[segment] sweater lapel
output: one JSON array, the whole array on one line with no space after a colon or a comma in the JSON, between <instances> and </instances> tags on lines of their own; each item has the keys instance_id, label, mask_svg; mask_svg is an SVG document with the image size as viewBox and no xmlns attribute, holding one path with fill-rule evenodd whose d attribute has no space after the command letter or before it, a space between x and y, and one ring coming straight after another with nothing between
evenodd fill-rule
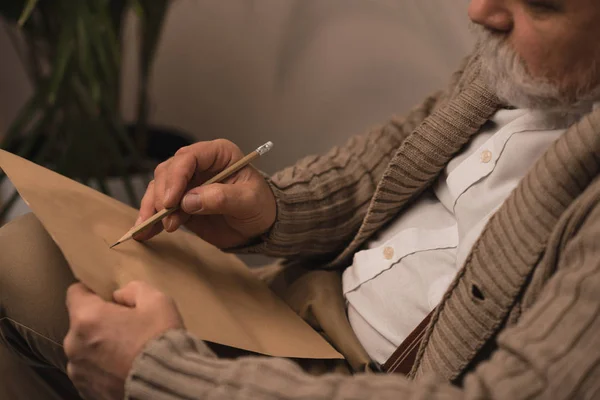
<instances>
[{"instance_id":1,"label":"sweater lapel","mask_svg":"<svg viewBox=\"0 0 600 400\"><path fill-rule=\"evenodd\" d=\"M435 111L410 135L404 140L392 159L379 183L364 220L352 243L330 264L335 264L345 260L355 252L357 248L375 232L394 217L409 201L413 199L432 183L450 160L472 137L499 107L499 103L496 97L479 79L475 79L462 91L457 96Z\"/></svg>"},{"instance_id":2,"label":"sweater lapel","mask_svg":"<svg viewBox=\"0 0 600 400\"><path fill-rule=\"evenodd\" d=\"M458 275L446 293L435 313L425 335L411 375L418 376L433 372L448 380L455 379L492 335L500 329L529 276L542 256L547 242L559 218L576 197L580 195L600 171L600 109L571 127L541 157L487 224Z\"/></svg>"}]
</instances>

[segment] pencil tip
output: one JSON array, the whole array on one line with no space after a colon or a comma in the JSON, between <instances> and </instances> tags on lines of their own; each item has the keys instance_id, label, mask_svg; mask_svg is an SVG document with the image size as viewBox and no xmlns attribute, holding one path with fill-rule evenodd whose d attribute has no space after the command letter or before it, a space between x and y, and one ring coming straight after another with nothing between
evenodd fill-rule
<instances>
[{"instance_id":1,"label":"pencil tip","mask_svg":"<svg viewBox=\"0 0 600 400\"><path fill-rule=\"evenodd\" d=\"M119 242L117 242L110 246L110 250L111 249L120 244L122 242L117 241Z\"/></svg>"}]
</instances>

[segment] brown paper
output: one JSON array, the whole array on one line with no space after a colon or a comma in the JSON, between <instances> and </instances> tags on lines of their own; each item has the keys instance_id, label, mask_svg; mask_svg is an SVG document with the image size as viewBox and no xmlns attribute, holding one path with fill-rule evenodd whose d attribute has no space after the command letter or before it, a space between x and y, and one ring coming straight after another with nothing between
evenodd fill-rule
<instances>
[{"instance_id":1,"label":"brown paper","mask_svg":"<svg viewBox=\"0 0 600 400\"><path fill-rule=\"evenodd\" d=\"M237 257L224 253L190 233L179 231L169 234L163 233L144 243L128 241L111 250L109 246L131 228L137 216L136 210L101 193L5 151L0 150L0 166L62 251L77 278L105 299L110 299L113 291L133 280L143 280L173 297L183 317L187 329L202 339L241 349L273 356L300 358L343 358L327 342L256 278Z\"/></svg>"}]
</instances>

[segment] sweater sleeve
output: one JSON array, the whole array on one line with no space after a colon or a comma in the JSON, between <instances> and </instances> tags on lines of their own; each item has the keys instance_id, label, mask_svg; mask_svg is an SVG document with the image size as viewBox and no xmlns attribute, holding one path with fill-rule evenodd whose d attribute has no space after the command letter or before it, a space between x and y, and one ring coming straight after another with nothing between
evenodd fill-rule
<instances>
[{"instance_id":1,"label":"sweater sleeve","mask_svg":"<svg viewBox=\"0 0 600 400\"><path fill-rule=\"evenodd\" d=\"M302 259L319 259L323 261L333 258L343 250L357 232L366 214L377 185L400 144L436 109L462 89L466 83L477 75L477 53L475 52L463 60L462 64L452 76L446 88L431 95L404 116L394 116L388 123L374 128L361 135L353 136L343 147L336 147L324 155L306 157L294 165L266 178L276 198L277 216L275 223L269 232L248 244L226 250L237 253L261 253L269 256Z\"/></svg>"},{"instance_id":2,"label":"sweater sleeve","mask_svg":"<svg viewBox=\"0 0 600 400\"><path fill-rule=\"evenodd\" d=\"M547 283L540 296L524 314L518 323L502 332L498 338L498 348L491 357L466 376L461 387L426 377L413 382L399 376L383 375L365 375L345 376L333 374L316 377L307 375L290 360L262 357L248 357L235 360L216 359L201 342L183 331L172 331L152 342L136 360L126 386L129 399L223 399L283 400L408 399L548 399L597 398L600 392L600 305L598 294L600 288L600 206L586 217L574 237L569 240L559 256L559 270Z\"/></svg>"},{"instance_id":3,"label":"sweater sleeve","mask_svg":"<svg viewBox=\"0 0 600 400\"><path fill-rule=\"evenodd\" d=\"M324 155L306 157L294 165L266 178L276 198L277 208L276 222L268 233L250 244L226 250L238 253L260 253L274 257L284 257L301 256L305 258L327 258L338 253L347 245L359 228L378 183L395 152L402 142L432 111L441 98L441 93L435 93L403 117L394 117L388 123L374 128L363 134L352 137L344 146L334 148Z\"/></svg>"}]
</instances>

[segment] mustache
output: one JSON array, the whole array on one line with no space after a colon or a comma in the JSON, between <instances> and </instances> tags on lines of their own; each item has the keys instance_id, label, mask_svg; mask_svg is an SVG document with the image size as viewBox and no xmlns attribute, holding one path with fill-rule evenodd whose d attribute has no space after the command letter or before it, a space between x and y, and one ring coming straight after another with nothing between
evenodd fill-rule
<instances>
[{"instance_id":1,"label":"mustache","mask_svg":"<svg viewBox=\"0 0 600 400\"><path fill-rule=\"evenodd\" d=\"M494 32L487 29L480 25L470 22L470 30L477 36L477 42L476 46L479 54L487 63L493 63L497 67L503 67L502 70L507 71L511 71L520 70L518 76L527 75L527 80L530 81L534 79L530 74L524 61L510 46L506 36L500 33Z\"/></svg>"}]
</instances>

